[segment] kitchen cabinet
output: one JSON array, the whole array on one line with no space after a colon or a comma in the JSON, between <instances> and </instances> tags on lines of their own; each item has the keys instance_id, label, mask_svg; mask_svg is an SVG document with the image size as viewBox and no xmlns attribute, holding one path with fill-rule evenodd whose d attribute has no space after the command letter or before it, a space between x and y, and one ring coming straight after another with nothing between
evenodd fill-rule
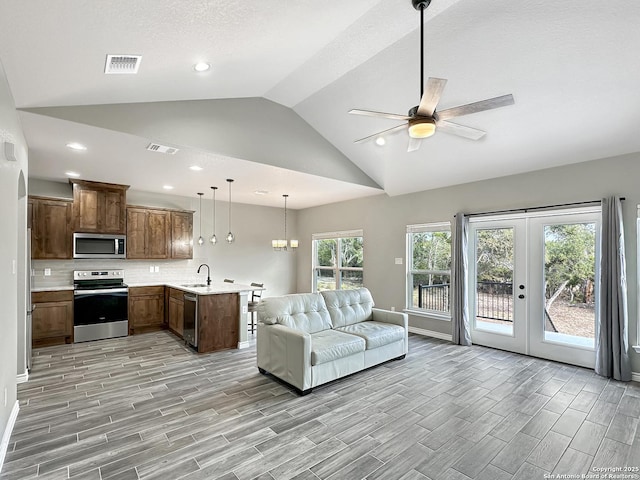
<instances>
[{"instance_id":1,"label":"kitchen cabinet","mask_svg":"<svg viewBox=\"0 0 640 480\"><path fill-rule=\"evenodd\" d=\"M33 347L37 347L69 343L73 342L73 290L62 290L58 291L32 292L32 303L35 307L32 313L32 341Z\"/></svg>"},{"instance_id":2,"label":"kitchen cabinet","mask_svg":"<svg viewBox=\"0 0 640 480\"><path fill-rule=\"evenodd\" d=\"M171 212L167 210L128 206L127 209L127 259L163 259L170 258L171 254Z\"/></svg>"},{"instance_id":3,"label":"kitchen cabinet","mask_svg":"<svg viewBox=\"0 0 640 480\"><path fill-rule=\"evenodd\" d=\"M72 259L72 231L71 227L72 211L72 202L68 200L29 196L28 202L29 222L31 226L32 259Z\"/></svg>"},{"instance_id":4,"label":"kitchen cabinet","mask_svg":"<svg viewBox=\"0 0 640 480\"><path fill-rule=\"evenodd\" d=\"M73 186L73 210L74 232L126 234L126 191L129 187L125 185L121 185L70 179Z\"/></svg>"},{"instance_id":5,"label":"kitchen cabinet","mask_svg":"<svg viewBox=\"0 0 640 480\"><path fill-rule=\"evenodd\" d=\"M239 296L236 292L227 294L198 295L197 304L198 330L198 352L203 353L227 349L237 348L238 343L239 315Z\"/></svg>"},{"instance_id":6,"label":"kitchen cabinet","mask_svg":"<svg viewBox=\"0 0 640 480\"><path fill-rule=\"evenodd\" d=\"M184 211L171 211L171 257L179 259L193 259L193 213Z\"/></svg>"},{"instance_id":7,"label":"kitchen cabinet","mask_svg":"<svg viewBox=\"0 0 640 480\"><path fill-rule=\"evenodd\" d=\"M148 287L129 287L128 306L129 333L134 334L163 329L164 325L165 309L164 286L152 286Z\"/></svg>"},{"instance_id":8,"label":"kitchen cabinet","mask_svg":"<svg viewBox=\"0 0 640 480\"><path fill-rule=\"evenodd\" d=\"M168 321L169 329L182 338L183 334L184 308L184 302L183 298L184 292L178 289L169 288L168 299Z\"/></svg>"}]
</instances>

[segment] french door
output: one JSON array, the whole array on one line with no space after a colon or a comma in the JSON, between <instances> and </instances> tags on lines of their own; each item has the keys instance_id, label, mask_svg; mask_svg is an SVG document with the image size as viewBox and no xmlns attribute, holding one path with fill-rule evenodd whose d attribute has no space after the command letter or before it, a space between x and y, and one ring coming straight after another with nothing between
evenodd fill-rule
<instances>
[{"instance_id":1,"label":"french door","mask_svg":"<svg viewBox=\"0 0 640 480\"><path fill-rule=\"evenodd\" d=\"M581 210L549 212L516 216L471 219L469 231L469 298L471 333L473 343L592 368L595 362L594 342L598 304L600 209Z\"/></svg>"}]
</instances>

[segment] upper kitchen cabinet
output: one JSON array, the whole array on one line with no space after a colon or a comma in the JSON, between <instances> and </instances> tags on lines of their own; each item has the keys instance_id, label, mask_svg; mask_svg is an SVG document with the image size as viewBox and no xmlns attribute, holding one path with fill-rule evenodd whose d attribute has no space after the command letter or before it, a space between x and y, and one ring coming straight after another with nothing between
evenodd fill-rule
<instances>
[{"instance_id":1,"label":"upper kitchen cabinet","mask_svg":"<svg viewBox=\"0 0 640 480\"><path fill-rule=\"evenodd\" d=\"M73 219L75 232L126 234L126 191L129 186L72 179L70 182L73 186Z\"/></svg>"},{"instance_id":2,"label":"upper kitchen cabinet","mask_svg":"<svg viewBox=\"0 0 640 480\"><path fill-rule=\"evenodd\" d=\"M30 196L28 200L30 216L32 249L32 259L72 259L72 232L71 228L72 210L72 201L66 200Z\"/></svg>"},{"instance_id":3,"label":"upper kitchen cabinet","mask_svg":"<svg viewBox=\"0 0 640 480\"><path fill-rule=\"evenodd\" d=\"M191 212L171 211L172 251L171 258L189 259L193 259L193 213Z\"/></svg>"},{"instance_id":4,"label":"upper kitchen cabinet","mask_svg":"<svg viewBox=\"0 0 640 480\"><path fill-rule=\"evenodd\" d=\"M166 259L171 257L171 212L167 210L127 206L127 258L132 259Z\"/></svg>"}]
</instances>

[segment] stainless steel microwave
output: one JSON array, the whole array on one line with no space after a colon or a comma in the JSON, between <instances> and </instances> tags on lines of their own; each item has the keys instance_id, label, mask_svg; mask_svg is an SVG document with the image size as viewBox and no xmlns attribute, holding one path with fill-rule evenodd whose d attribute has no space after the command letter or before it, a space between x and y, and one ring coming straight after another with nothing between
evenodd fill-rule
<instances>
[{"instance_id":1,"label":"stainless steel microwave","mask_svg":"<svg viewBox=\"0 0 640 480\"><path fill-rule=\"evenodd\" d=\"M84 259L104 259L108 258L121 259L126 258L126 235L82 233L73 233L73 258Z\"/></svg>"}]
</instances>

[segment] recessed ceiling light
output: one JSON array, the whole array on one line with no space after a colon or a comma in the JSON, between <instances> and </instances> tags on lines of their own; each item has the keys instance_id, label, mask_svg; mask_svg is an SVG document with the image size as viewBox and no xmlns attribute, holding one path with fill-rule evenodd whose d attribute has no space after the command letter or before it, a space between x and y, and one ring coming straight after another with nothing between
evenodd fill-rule
<instances>
[{"instance_id":1,"label":"recessed ceiling light","mask_svg":"<svg viewBox=\"0 0 640 480\"><path fill-rule=\"evenodd\" d=\"M270 192L269 191L263 190L258 190L254 192L254 194L259 195L266 195Z\"/></svg>"},{"instance_id":2,"label":"recessed ceiling light","mask_svg":"<svg viewBox=\"0 0 640 480\"><path fill-rule=\"evenodd\" d=\"M203 167L197 165L193 165L188 168L194 171L199 171L203 170Z\"/></svg>"},{"instance_id":3,"label":"recessed ceiling light","mask_svg":"<svg viewBox=\"0 0 640 480\"><path fill-rule=\"evenodd\" d=\"M384 137L378 137L375 141L375 143L379 146L384 146L386 143L386 141Z\"/></svg>"},{"instance_id":4,"label":"recessed ceiling light","mask_svg":"<svg viewBox=\"0 0 640 480\"><path fill-rule=\"evenodd\" d=\"M204 62L199 62L193 65L193 67L195 71L200 73L208 71L211 67L212 66L208 63Z\"/></svg>"},{"instance_id":5,"label":"recessed ceiling light","mask_svg":"<svg viewBox=\"0 0 640 480\"><path fill-rule=\"evenodd\" d=\"M68 171L64 174L70 177L77 178L81 176L80 173L75 172L71 171Z\"/></svg>"},{"instance_id":6,"label":"recessed ceiling light","mask_svg":"<svg viewBox=\"0 0 640 480\"><path fill-rule=\"evenodd\" d=\"M80 151L88 150L86 149L88 148L84 145L77 142L71 142L66 144L67 147L73 150Z\"/></svg>"},{"instance_id":7,"label":"recessed ceiling light","mask_svg":"<svg viewBox=\"0 0 640 480\"><path fill-rule=\"evenodd\" d=\"M170 185L165 185L164 184L163 189L167 190L171 190L175 188L174 187Z\"/></svg>"}]
</instances>

